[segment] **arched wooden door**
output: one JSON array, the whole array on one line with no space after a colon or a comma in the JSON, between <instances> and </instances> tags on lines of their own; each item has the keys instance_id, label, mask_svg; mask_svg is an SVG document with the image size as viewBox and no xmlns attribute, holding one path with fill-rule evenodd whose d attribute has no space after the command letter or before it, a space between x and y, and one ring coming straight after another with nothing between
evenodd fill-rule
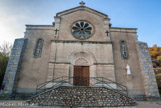
<instances>
[{"instance_id":1,"label":"arched wooden door","mask_svg":"<svg viewBox=\"0 0 161 108\"><path fill-rule=\"evenodd\" d=\"M89 86L90 79L89 78L89 66L74 66L74 77L73 82L75 86Z\"/></svg>"}]
</instances>

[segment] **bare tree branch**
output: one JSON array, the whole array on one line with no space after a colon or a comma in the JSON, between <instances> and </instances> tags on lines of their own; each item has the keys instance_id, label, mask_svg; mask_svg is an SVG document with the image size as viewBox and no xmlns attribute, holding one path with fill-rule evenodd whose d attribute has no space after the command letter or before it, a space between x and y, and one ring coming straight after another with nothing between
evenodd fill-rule
<instances>
[{"instance_id":1,"label":"bare tree branch","mask_svg":"<svg viewBox=\"0 0 161 108\"><path fill-rule=\"evenodd\" d=\"M1 54L6 56L10 56L12 47L12 44L8 42L5 42L5 40L2 44L1 46L0 44L0 52Z\"/></svg>"}]
</instances>

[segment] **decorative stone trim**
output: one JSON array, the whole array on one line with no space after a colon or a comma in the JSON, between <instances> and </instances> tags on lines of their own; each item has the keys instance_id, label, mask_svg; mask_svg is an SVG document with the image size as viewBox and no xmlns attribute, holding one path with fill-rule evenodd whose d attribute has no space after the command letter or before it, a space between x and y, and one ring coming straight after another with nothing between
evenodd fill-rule
<instances>
[{"instance_id":1,"label":"decorative stone trim","mask_svg":"<svg viewBox=\"0 0 161 108\"><path fill-rule=\"evenodd\" d=\"M54 26L52 25L26 25L26 30L54 30Z\"/></svg>"},{"instance_id":2,"label":"decorative stone trim","mask_svg":"<svg viewBox=\"0 0 161 108\"><path fill-rule=\"evenodd\" d=\"M94 65L115 65L112 63L94 63ZM48 63L59 64L72 64L69 62L50 62Z\"/></svg>"},{"instance_id":3,"label":"decorative stone trim","mask_svg":"<svg viewBox=\"0 0 161 108\"><path fill-rule=\"evenodd\" d=\"M110 30L110 32L115 32L128 33L138 33L136 32L137 28L123 28L115 27L111 27Z\"/></svg>"},{"instance_id":4,"label":"decorative stone trim","mask_svg":"<svg viewBox=\"0 0 161 108\"><path fill-rule=\"evenodd\" d=\"M43 28L45 29L41 28L26 28L26 30L55 30L53 28L49 29Z\"/></svg>"},{"instance_id":5,"label":"decorative stone trim","mask_svg":"<svg viewBox=\"0 0 161 108\"><path fill-rule=\"evenodd\" d=\"M69 62L50 62L48 63L59 64L72 64Z\"/></svg>"},{"instance_id":6,"label":"decorative stone trim","mask_svg":"<svg viewBox=\"0 0 161 108\"><path fill-rule=\"evenodd\" d=\"M106 18L110 20L108 17L109 16L105 14L91 8L84 6L79 6L74 8L73 8L60 12L55 15L58 17L62 17L60 16L66 15L70 13L72 13L80 10L83 11L81 10L89 12L93 14L96 14L104 18Z\"/></svg>"},{"instance_id":7,"label":"decorative stone trim","mask_svg":"<svg viewBox=\"0 0 161 108\"><path fill-rule=\"evenodd\" d=\"M112 63L94 63L94 65L115 65Z\"/></svg>"},{"instance_id":8,"label":"decorative stone trim","mask_svg":"<svg viewBox=\"0 0 161 108\"><path fill-rule=\"evenodd\" d=\"M73 40L51 40L51 42L60 43L81 43L94 44L111 44L113 42L109 41L81 41L75 40L77 41Z\"/></svg>"}]
</instances>

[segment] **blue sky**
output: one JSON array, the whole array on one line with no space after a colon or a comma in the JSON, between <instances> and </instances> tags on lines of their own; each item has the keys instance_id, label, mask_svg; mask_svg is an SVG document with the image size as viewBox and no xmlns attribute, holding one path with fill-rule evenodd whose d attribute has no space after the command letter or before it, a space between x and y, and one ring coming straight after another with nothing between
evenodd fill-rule
<instances>
[{"instance_id":1,"label":"blue sky","mask_svg":"<svg viewBox=\"0 0 161 108\"><path fill-rule=\"evenodd\" d=\"M92 8L103 13L107 14L111 20L112 26L115 27L136 28L138 28L137 32L139 41L147 42L149 46L156 44L161 47L161 0L84 0L85 4L85 6ZM13 43L15 38L20 38L24 37L25 27L26 24L41 25L51 25L54 20L54 16L59 12L72 8L79 6L79 2L82 0L0 0L0 44L2 44L4 40L5 41Z\"/></svg>"}]
</instances>

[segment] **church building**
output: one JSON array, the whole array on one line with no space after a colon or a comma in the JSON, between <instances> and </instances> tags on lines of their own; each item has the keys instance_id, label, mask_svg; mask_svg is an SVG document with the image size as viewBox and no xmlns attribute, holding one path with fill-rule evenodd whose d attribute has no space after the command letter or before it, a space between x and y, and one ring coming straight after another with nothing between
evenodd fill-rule
<instances>
[{"instance_id":1,"label":"church building","mask_svg":"<svg viewBox=\"0 0 161 108\"><path fill-rule=\"evenodd\" d=\"M1 93L6 94L31 94L36 92L38 86L45 84L44 88L45 87L52 87L62 81L68 85L75 87L76 86L82 87L105 86L109 86L106 88L111 88L118 91L122 87L127 88L128 96L134 98L143 97L160 97L159 94L151 59L148 48L147 43L142 42L138 41L137 28L133 28L113 27L110 21L109 16L96 10L90 8L85 6L81 1L80 6L60 12L55 15L53 23L50 25L26 25L26 29L25 33L24 38L20 38L15 40L5 75L3 82L4 87L1 91Z\"/></svg>"}]
</instances>

